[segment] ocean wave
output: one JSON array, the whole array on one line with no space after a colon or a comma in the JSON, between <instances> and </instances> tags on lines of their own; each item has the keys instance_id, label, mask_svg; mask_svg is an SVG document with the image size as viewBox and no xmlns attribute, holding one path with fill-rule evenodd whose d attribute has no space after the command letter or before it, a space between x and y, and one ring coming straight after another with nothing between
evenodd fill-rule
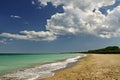
<instances>
[{"instance_id":1,"label":"ocean wave","mask_svg":"<svg viewBox=\"0 0 120 80\"><path fill-rule=\"evenodd\" d=\"M76 57L67 59L64 61L57 62L53 63L46 64L32 68L26 69L21 71L21 70L18 71L14 73L8 74L2 76L2 79L7 80L5 79L14 80L33 80L45 78L51 76L55 75L54 74L53 70L54 71L59 70L59 69L66 68L69 63L77 62L78 60L79 59L86 56L85 54L81 54L81 55Z\"/></svg>"}]
</instances>

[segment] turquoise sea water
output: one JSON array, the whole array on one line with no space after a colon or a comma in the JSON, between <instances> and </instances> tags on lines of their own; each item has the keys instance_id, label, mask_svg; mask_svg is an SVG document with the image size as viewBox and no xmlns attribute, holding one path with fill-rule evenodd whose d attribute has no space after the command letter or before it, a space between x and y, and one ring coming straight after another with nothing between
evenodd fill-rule
<instances>
[{"instance_id":1,"label":"turquoise sea water","mask_svg":"<svg viewBox=\"0 0 120 80\"><path fill-rule=\"evenodd\" d=\"M68 58L72 58L77 56L81 54L38 54L32 55L34 54L30 55L0 55L0 75L4 74L8 72L15 71L15 70L29 67L34 66L39 64L43 64L51 62L55 62L59 60L63 60Z\"/></svg>"}]
</instances>

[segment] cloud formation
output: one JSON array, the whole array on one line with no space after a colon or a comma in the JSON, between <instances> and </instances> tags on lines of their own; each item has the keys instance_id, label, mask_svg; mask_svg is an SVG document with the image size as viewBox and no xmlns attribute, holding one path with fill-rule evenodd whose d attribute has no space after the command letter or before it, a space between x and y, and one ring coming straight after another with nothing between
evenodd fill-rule
<instances>
[{"instance_id":1,"label":"cloud formation","mask_svg":"<svg viewBox=\"0 0 120 80\"><path fill-rule=\"evenodd\" d=\"M39 41L51 41L56 39L58 37L54 36L55 35L51 32L47 31L46 32L42 31L38 32L32 31L21 31L20 34L16 34L6 33L2 33L1 35L2 37L11 38L24 40L28 40Z\"/></svg>"},{"instance_id":2,"label":"cloud formation","mask_svg":"<svg viewBox=\"0 0 120 80\"><path fill-rule=\"evenodd\" d=\"M10 15L11 18L21 19L22 17L14 15Z\"/></svg>"},{"instance_id":3,"label":"cloud formation","mask_svg":"<svg viewBox=\"0 0 120 80\"><path fill-rule=\"evenodd\" d=\"M1 39L0 42L0 44L6 44L7 39L6 41L6 39Z\"/></svg>"},{"instance_id":4,"label":"cloud formation","mask_svg":"<svg viewBox=\"0 0 120 80\"><path fill-rule=\"evenodd\" d=\"M115 8L111 11L108 10L108 15L106 15L102 14L99 10L102 6L106 6L111 5L115 3L115 0L40 0L38 1L42 3L40 5L48 6L47 5L47 3L50 2L55 6L63 5L64 13L56 13L55 15L51 16L51 19L49 19L48 18L46 27L47 31L41 31L37 32L33 31L22 31L18 34L4 33L1 34L1 36L9 38L21 39L26 40L33 40L37 41L46 40L51 41L57 39L58 36L63 35L71 35L69 34L76 35L82 34L98 36L103 38L107 38L116 37L120 36L120 27L119 29L120 23L120 6L119 6Z\"/></svg>"},{"instance_id":5,"label":"cloud formation","mask_svg":"<svg viewBox=\"0 0 120 80\"><path fill-rule=\"evenodd\" d=\"M35 1L33 0L32 1L32 5L35 5Z\"/></svg>"},{"instance_id":6,"label":"cloud formation","mask_svg":"<svg viewBox=\"0 0 120 80\"><path fill-rule=\"evenodd\" d=\"M120 13L119 9L117 13L116 9L120 8L118 7L113 10L114 11L109 11L109 14L106 16L99 11L99 8L103 7L101 6L106 6L111 5L115 3L115 0L102 0L98 1L94 0L73 0L56 0L40 0L41 2L41 4L47 5L47 2L52 2L52 3L54 6L63 5L64 13L58 13L52 16L51 19L47 20L47 24L46 28L51 31L55 33L57 35L61 35L72 34L76 35L83 34L93 35L105 38L116 37L118 36L115 36L119 34L118 31L115 34L113 29L115 25L116 26L120 24L115 22L118 20L110 16L117 14L118 14L119 11ZM113 27L113 25L108 25L112 22L108 20L114 20L115 24ZM119 27L119 26L114 29L118 30ZM116 15L118 16L120 15ZM112 34L114 33L114 35ZM96 11L93 11L94 10Z\"/></svg>"}]
</instances>

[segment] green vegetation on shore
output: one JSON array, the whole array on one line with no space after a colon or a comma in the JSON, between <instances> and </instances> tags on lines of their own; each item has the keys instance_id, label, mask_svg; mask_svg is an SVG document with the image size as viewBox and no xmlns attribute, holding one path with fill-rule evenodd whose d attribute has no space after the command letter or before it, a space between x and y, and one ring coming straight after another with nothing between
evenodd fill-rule
<instances>
[{"instance_id":1,"label":"green vegetation on shore","mask_svg":"<svg viewBox=\"0 0 120 80\"><path fill-rule=\"evenodd\" d=\"M108 47L100 49L94 50L89 50L85 53L105 53L103 54L110 53L117 53L115 54L120 53L120 48L117 46L108 46Z\"/></svg>"},{"instance_id":2,"label":"green vegetation on shore","mask_svg":"<svg viewBox=\"0 0 120 80\"><path fill-rule=\"evenodd\" d=\"M109 46L107 47L99 49L91 50L90 50L82 52L65 52L60 54L84 54L82 53L90 54L94 53L97 54L120 54L120 48L117 46Z\"/></svg>"}]
</instances>

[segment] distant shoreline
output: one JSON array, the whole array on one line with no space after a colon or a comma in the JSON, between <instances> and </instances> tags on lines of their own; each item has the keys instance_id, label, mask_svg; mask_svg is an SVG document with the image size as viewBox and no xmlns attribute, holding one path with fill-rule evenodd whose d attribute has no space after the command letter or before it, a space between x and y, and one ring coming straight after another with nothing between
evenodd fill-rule
<instances>
[{"instance_id":1,"label":"distant shoreline","mask_svg":"<svg viewBox=\"0 0 120 80\"><path fill-rule=\"evenodd\" d=\"M120 52L82 52L80 53L89 54L120 54Z\"/></svg>"}]
</instances>

